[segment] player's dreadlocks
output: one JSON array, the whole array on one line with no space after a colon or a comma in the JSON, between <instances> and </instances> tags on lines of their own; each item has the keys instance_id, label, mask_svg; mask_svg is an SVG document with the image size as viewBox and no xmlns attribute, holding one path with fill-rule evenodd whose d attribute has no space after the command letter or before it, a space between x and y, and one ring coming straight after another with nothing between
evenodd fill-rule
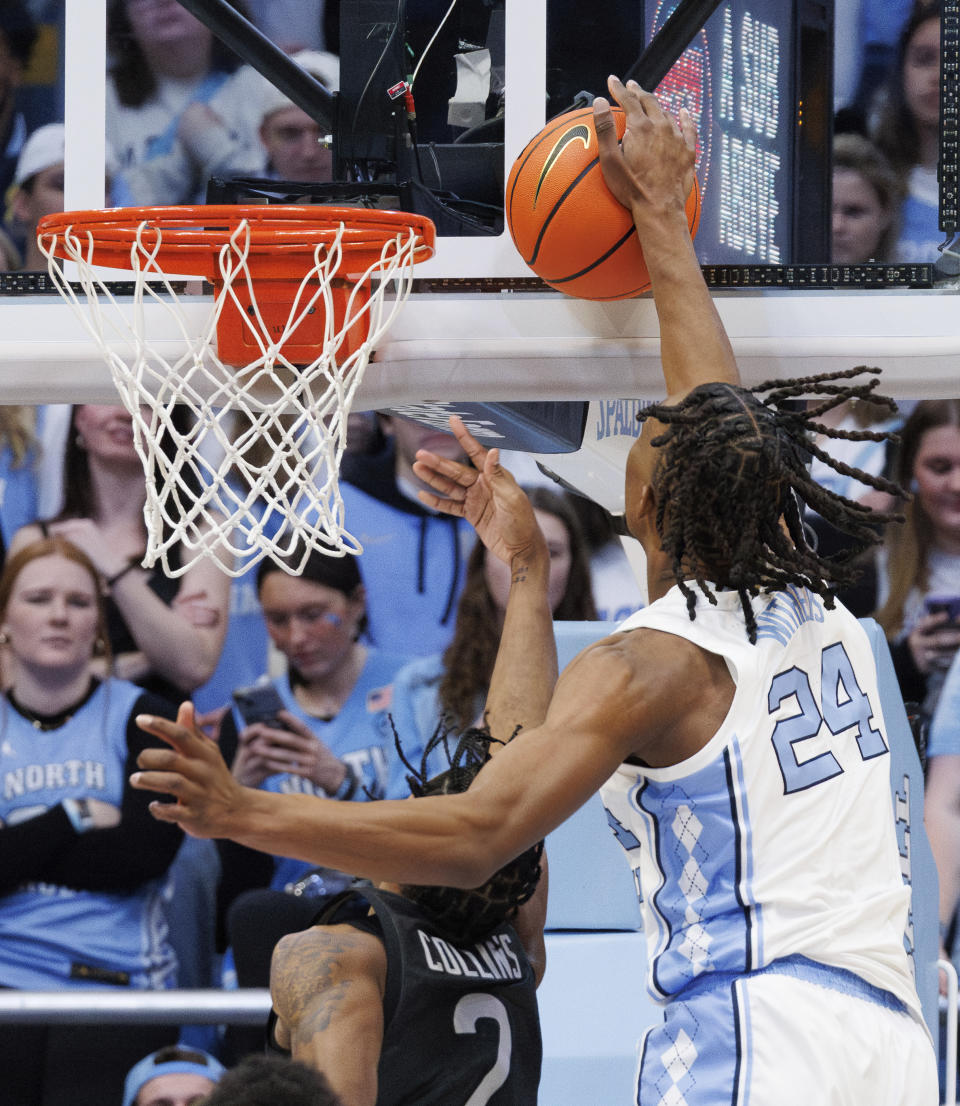
<instances>
[{"instance_id":1,"label":"player's dreadlocks","mask_svg":"<svg viewBox=\"0 0 960 1106\"><path fill-rule=\"evenodd\" d=\"M481 939L503 922L513 917L521 905L531 898L540 879L543 845L540 841L497 871L486 883L475 889L463 889L440 886L404 885L403 893L429 913L437 924L460 940L469 942ZM453 738L457 742L451 754L451 733L441 725L437 728L423 752L419 769L410 764L403 752L399 738L394 731L397 750L408 771L407 780L414 797L465 792L489 757L491 744L499 743L486 728L472 728ZM432 754L440 748L444 749L450 768L427 779L427 766Z\"/></svg>"},{"instance_id":2,"label":"player's dreadlocks","mask_svg":"<svg viewBox=\"0 0 960 1106\"><path fill-rule=\"evenodd\" d=\"M641 412L640 419L655 418L668 428L650 443L660 449L652 481L657 495L656 525L663 549L671 557L674 576L686 598L691 621L695 617L696 593L686 581L692 576L706 599L715 604L714 586L739 591L750 642L756 641L756 625L749 597L794 583L820 594L831 608L835 590L857 578L856 557L881 540L881 525L898 516L873 510L824 488L810 477L806 464L811 454L840 473L897 496L905 494L896 484L841 463L818 447L812 437L817 433L839 439L883 441L893 436L883 431L833 429L817 420L828 411L854 397L863 399L895 411L893 400L874 394L878 379L849 385L830 383L881 370L862 366L846 371L765 383L749 388L720 382L700 385L675 405L654 405ZM801 518L805 506L851 538L848 548L833 557L822 557L808 542ZM826 397L811 406L791 402L810 395Z\"/></svg>"}]
</instances>

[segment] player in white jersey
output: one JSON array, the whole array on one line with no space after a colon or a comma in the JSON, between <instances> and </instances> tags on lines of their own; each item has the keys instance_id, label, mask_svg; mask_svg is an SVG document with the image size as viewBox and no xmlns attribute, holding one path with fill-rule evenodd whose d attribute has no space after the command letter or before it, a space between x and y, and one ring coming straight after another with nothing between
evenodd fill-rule
<instances>
[{"instance_id":1,"label":"player in white jersey","mask_svg":"<svg viewBox=\"0 0 960 1106\"><path fill-rule=\"evenodd\" d=\"M644 627L683 637L725 660L736 686L727 717L703 748L681 764L657 768L626 762L603 784L602 795L612 827L643 887L655 889L643 902L649 947L651 992L660 999L672 997L709 972L752 972L784 957L799 956L854 973L916 1008L917 997L901 942L890 942L890 933L902 933L909 893L900 876L899 856L892 819L888 751L871 646L859 622L840 606L828 611L817 594L793 586L752 600L758 623L756 644L745 637L739 598L734 591L721 592L691 623L679 588L624 623L623 632ZM838 868L849 873L840 887L835 879ZM808 904L818 903L815 919Z\"/></svg>"},{"instance_id":2,"label":"player in white jersey","mask_svg":"<svg viewBox=\"0 0 960 1106\"><path fill-rule=\"evenodd\" d=\"M639 1102L657 1103L667 1089L690 1096L676 1101L785 1102L785 1077L807 1086L831 1053L844 1072L850 1047L844 1020L866 1020L878 1042L888 1036L886 1048L928 1051L913 976L903 942L910 896L901 876L891 805L889 756L871 645L858 621L840 605L827 610L820 595L790 585L751 600L757 627L755 644L746 638L740 596L732 590L718 592L716 606L699 603L692 623L679 587L623 623L621 630L649 629L685 638L724 660L736 685L729 711L708 743L680 764L656 768L625 762L600 789L608 817L644 892L642 906L649 953L648 990L656 1000L673 1002L669 1024L649 1034L641 1053ZM780 1036L785 1020L778 1014L771 1037L768 1008L795 1011L806 1001L820 1009L816 1023L804 1029L803 1068L792 1067ZM923 1102L911 1068L885 1068L870 1102ZM836 1083L832 1094L866 1093L858 1070L850 1084Z\"/></svg>"},{"instance_id":3,"label":"player in white jersey","mask_svg":"<svg viewBox=\"0 0 960 1106\"><path fill-rule=\"evenodd\" d=\"M646 552L650 607L570 662L557 683L545 720L501 751L464 794L404 803L333 804L240 790L185 706L176 725L144 718L142 722L173 748L142 753L135 785L174 795L176 803L153 803L154 814L200 835L232 837L256 848L297 855L377 879L471 887L558 825L601 787L639 875L650 943L651 983L665 1004L664 1019L643 1041L635 1100L640 1106L807 1105L934 1106L937 1068L903 946L908 902L897 863L887 749L873 663L859 625L831 599L848 566L821 559L806 541L799 509L807 503L866 547L877 517L811 482L804 463L818 414L781 401L825 394L820 413L873 386L798 381L771 390L741 388L733 352L700 271L686 222L685 201L692 184L696 135L688 114L673 122L650 93L611 77L610 92L626 111L626 131L619 145L608 102L596 100L595 122L605 180L634 216L658 311L667 402L653 408L627 461L625 521ZM453 419L473 468L421 452L417 472L437 492L423 501L468 519L513 569L508 612L492 686L508 678L510 653L552 655L552 635L543 622L542 570L510 537L517 485Z\"/></svg>"}]
</instances>

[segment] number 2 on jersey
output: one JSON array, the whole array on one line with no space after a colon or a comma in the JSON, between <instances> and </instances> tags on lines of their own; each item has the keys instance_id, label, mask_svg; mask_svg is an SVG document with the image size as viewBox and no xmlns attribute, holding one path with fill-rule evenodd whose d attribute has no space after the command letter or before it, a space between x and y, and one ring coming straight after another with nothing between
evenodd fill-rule
<instances>
[{"instance_id":1,"label":"number 2 on jersey","mask_svg":"<svg viewBox=\"0 0 960 1106\"><path fill-rule=\"evenodd\" d=\"M509 1074L512 1045L512 1037L507 1009L499 999L487 993L471 993L464 996L458 1001L454 1011L454 1029L459 1034L476 1032L476 1022L482 1018L489 1018L497 1022L499 1029L499 1041L497 1054L494 1064L464 1106L485 1106L506 1081Z\"/></svg>"},{"instance_id":2,"label":"number 2 on jersey","mask_svg":"<svg viewBox=\"0 0 960 1106\"><path fill-rule=\"evenodd\" d=\"M773 715L791 696L796 698L798 712L777 721L771 738L783 777L785 794L807 789L842 773L843 769L832 752L823 752L800 762L798 744L817 736L824 722L834 737L854 728L861 759L868 760L887 752L887 746L882 733L870 723L874 713L868 695L861 690L851 662L842 643L836 643L825 648L821 655L821 701L818 705L807 671L795 667L778 674L771 683L768 695L768 712Z\"/></svg>"}]
</instances>

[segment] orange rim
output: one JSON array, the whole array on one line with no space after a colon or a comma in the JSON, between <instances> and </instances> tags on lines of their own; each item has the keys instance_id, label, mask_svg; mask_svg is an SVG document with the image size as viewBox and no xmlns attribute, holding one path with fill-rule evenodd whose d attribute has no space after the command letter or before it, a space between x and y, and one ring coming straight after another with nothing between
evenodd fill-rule
<instances>
[{"instance_id":1,"label":"orange rim","mask_svg":"<svg viewBox=\"0 0 960 1106\"><path fill-rule=\"evenodd\" d=\"M92 242L91 263L113 268L132 269L131 253L143 224L147 225L140 239L152 255L151 231L160 230L161 240L152 265L157 271L214 278L219 272L217 255L245 219L249 228L249 258L254 274L257 267L269 269L270 278L300 278L313 267L316 246L330 244L343 224L341 247L344 255L337 274L365 272L380 259L384 246L409 231L416 235L414 262L428 259L434 252L435 228L429 217L406 212L319 205L189 205L181 206L112 208L56 213L41 218L37 231L38 240L61 259L72 259L63 242L68 233ZM87 258L87 244L81 240L80 251Z\"/></svg>"}]
</instances>

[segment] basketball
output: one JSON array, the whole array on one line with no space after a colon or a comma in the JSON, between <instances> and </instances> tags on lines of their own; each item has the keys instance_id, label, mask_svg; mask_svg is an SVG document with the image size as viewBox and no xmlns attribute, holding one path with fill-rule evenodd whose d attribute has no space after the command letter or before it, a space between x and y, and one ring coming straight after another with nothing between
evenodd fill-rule
<instances>
[{"instance_id":1,"label":"basketball","mask_svg":"<svg viewBox=\"0 0 960 1106\"><path fill-rule=\"evenodd\" d=\"M552 119L525 147L511 169L506 186L505 215L512 239L527 265L550 286L573 297L596 300L610 300L634 297L650 289L650 281L630 212L609 191L601 171L592 107L574 110ZM700 216L700 192L696 178L685 207L691 232L695 235ZM621 109L612 108L619 138L625 132L625 115Z\"/></svg>"}]
</instances>

